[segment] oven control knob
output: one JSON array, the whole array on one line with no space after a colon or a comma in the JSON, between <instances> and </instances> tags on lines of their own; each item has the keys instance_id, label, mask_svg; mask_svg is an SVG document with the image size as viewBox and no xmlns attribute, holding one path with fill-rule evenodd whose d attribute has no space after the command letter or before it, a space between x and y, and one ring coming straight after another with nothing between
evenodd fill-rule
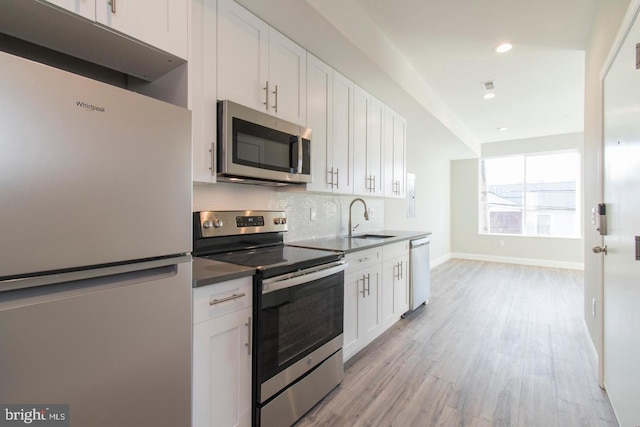
<instances>
[{"instance_id":1,"label":"oven control knob","mask_svg":"<svg viewBox=\"0 0 640 427\"><path fill-rule=\"evenodd\" d=\"M282 218L281 221L282 224L286 224L287 222L286 218Z\"/></svg>"},{"instance_id":2,"label":"oven control knob","mask_svg":"<svg viewBox=\"0 0 640 427\"><path fill-rule=\"evenodd\" d=\"M224 225L222 220L218 219L215 219L213 222L213 226L216 228L220 228Z\"/></svg>"},{"instance_id":3,"label":"oven control knob","mask_svg":"<svg viewBox=\"0 0 640 427\"><path fill-rule=\"evenodd\" d=\"M213 222L211 220L207 220L203 222L203 228L205 228L205 229L213 227Z\"/></svg>"},{"instance_id":4,"label":"oven control knob","mask_svg":"<svg viewBox=\"0 0 640 427\"><path fill-rule=\"evenodd\" d=\"M274 218L274 224L279 225L277 224L281 224L281 218Z\"/></svg>"}]
</instances>

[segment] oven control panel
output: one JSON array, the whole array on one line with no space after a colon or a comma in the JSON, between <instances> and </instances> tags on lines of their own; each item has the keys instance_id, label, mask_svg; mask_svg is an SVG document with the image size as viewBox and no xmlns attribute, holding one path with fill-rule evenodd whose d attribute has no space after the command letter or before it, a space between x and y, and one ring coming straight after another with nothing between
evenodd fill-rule
<instances>
[{"instance_id":1,"label":"oven control panel","mask_svg":"<svg viewBox=\"0 0 640 427\"><path fill-rule=\"evenodd\" d=\"M279 232L287 231L288 228L286 215L284 211L203 211L194 213L194 222L199 225L201 237L209 237L230 236L244 234Z\"/></svg>"}]
</instances>

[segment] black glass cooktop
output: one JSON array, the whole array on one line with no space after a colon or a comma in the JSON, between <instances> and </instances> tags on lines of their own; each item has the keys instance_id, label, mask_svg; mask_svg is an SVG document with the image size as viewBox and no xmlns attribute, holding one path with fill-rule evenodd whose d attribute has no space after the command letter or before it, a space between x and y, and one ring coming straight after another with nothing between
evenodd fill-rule
<instances>
[{"instance_id":1,"label":"black glass cooktop","mask_svg":"<svg viewBox=\"0 0 640 427\"><path fill-rule=\"evenodd\" d=\"M342 254L335 252L295 247L283 245L276 245L276 246L257 248L259 249L242 250L205 256L203 257L233 264L254 267L261 272L264 278L271 277L331 262L336 261L342 258Z\"/></svg>"}]
</instances>

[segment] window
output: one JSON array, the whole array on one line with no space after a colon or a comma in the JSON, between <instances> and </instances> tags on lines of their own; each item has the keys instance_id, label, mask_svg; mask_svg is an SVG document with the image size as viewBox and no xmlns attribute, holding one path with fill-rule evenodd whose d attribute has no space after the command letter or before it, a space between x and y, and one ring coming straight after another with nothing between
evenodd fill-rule
<instances>
[{"instance_id":1,"label":"window","mask_svg":"<svg viewBox=\"0 0 640 427\"><path fill-rule=\"evenodd\" d=\"M480 233L491 234L507 234L558 237L580 237L579 199L580 157L577 151L550 154L524 155L495 158L485 158L480 160L480 198L479 215Z\"/></svg>"}]
</instances>

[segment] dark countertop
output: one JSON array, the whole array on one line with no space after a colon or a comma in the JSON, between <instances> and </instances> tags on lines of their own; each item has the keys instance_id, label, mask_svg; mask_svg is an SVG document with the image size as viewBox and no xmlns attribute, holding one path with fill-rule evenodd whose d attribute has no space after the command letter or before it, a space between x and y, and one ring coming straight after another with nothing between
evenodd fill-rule
<instances>
[{"instance_id":1,"label":"dark countertop","mask_svg":"<svg viewBox=\"0 0 640 427\"><path fill-rule=\"evenodd\" d=\"M354 234L354 237L360 236L365 234L394 236L386 238L371 238L365 239L359 238L349 238L345 236L338 236L318 238L300 241L286 242L287 245L299 247L336 251L347 253L355 252L366 249L421 237L431 236L432 232L421 231L378 230L380 231L371 231Z\"/></svg>"},{"instance_id":2,"label":"dark countertop","mask_svg":"<svg viewBox=\"0 0 640 427\"><path fill-rule=\"evenodd\" d=\"M192 262L192 284L194 288L213 284L248 276L253 276L256 272L255 268L227 263L198 257L193 257Z\"/></svg>"}]
</instances>

